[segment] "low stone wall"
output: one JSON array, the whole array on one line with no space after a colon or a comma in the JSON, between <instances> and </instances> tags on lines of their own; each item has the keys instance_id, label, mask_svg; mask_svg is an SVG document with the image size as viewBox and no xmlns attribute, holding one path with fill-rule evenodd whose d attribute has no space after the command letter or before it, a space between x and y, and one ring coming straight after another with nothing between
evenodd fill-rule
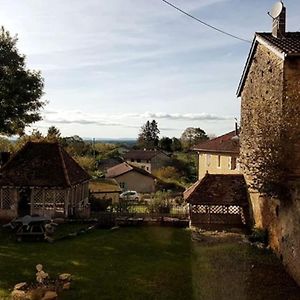
<instances>
[{"instance_id":1,"label":"low stone wall","mask_svg":"<svg viewBox=\"0 0 300 300\"><path fill-rule=\"evenodd\" d=\"M294 190L291 201L281 202L276 199L268 199L258 196L258 194L250 194L251 198L254 218L257 227L267 229L269 236L269 244L274 251L280 258L283 264L287 270L300 286L300 205L300 188Z\"/></svg>"}]
</instances>

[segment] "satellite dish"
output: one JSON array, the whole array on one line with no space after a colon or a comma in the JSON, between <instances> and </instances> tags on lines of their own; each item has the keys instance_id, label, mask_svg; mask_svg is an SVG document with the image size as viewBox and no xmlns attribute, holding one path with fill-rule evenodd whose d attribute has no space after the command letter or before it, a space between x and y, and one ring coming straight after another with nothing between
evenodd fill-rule
<instances>
[{"instance_id":1,"label":"satellite dish","mask_svg":"<svg viewBox=\"0 0 300 300\"><path fill-rule=\"evenodd\" d=\"M279 2L275 3L273 7L272 8L271 13L270 11L270 16L274 19L278 18L281 13L283 9L283 4L280 0Z\"/></svg>"}]
</instances>

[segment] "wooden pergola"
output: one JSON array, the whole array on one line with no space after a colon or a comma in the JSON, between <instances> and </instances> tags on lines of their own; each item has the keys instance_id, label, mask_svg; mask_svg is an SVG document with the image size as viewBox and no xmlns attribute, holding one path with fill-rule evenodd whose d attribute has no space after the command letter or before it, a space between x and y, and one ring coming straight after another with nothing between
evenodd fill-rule
<instances>
[{"instance_id":1,"label":"wooden pergola","mask_svg":"<svg viewBox=\"0 0 300 300\"><path fill-rule=\"evenodd\" d=\"M239 174L233 175L219 175L207 174L202 180L195 183L192 187L185 191L184 195L185 199L189 204L190 221L192 226L205 227L216 227L220 228L237 227L246 227L250 220L247 188L244 176Z\"/></svg>"},{"instance_id":2,"label":"wooden pergola","mask_svg":"<svg viewBox=\"0 0 300 300\"><path fill-rule=\"evenodd\" d=\"M0 218L8 219L29 214L52 217L88 216L89 212L88 193L89 195L88 185L90 177L58 143L44 142L29 142L19 151L4 165L0 171Z\"/></svg>"}]
</instances>

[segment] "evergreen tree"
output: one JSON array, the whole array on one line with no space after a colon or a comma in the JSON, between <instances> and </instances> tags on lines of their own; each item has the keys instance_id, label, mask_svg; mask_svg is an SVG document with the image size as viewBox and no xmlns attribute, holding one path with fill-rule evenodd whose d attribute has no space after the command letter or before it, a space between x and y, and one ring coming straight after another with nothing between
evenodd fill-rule
<instances>
[{"instance_id":1,"label":"evergreen tree","mask_svg":"<svg viewBox=\"0 0 300 300\"><path fill-rule=\"evenodd\" d=\"M61 134L59 129L54 126L50 126L48 129L47 135L47 139L50 140L54 140L58 141L60 138Z\"/></svg>"},{"instance_id":2,"label":"evergreen tree","mask_svg":"<svg viewBox=\"0 0 300 300\"><path fill-rule=\"evenodd\" d=\"M141 127L140 133L138 137L138 145L143 148L150 149L152 149L158 146L159 140L159 135L160 131L158 127L158 123L154 120L153 119L151 123L149 120Z\"/></svg>"}]
</instances>

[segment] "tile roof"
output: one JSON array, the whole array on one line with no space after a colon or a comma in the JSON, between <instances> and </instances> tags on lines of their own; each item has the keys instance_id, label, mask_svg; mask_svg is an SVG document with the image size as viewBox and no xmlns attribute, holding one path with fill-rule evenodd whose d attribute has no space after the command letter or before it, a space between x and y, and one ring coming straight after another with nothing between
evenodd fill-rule
<instances>
[{"instance_id":1,"label":"tile roof","mask_svg":"<svg viewBox=\"0 0 300 300\"><path fill-rule=\"evenodd\" d=\"M91 178L58 143L44 142L29 142L14 155L11 158L0 170L0 186L17 186L52 187L68 187L88 180Z\"/></svg>"},{"instance_id":2,"label":"tile roof","mask_svg":"<svg viewBox=\"0 0 300 300\"><path fill-rule=\"evenodd\" d=\"M104 178L106 179L102 179L92 180L89 182L89 188L91 193L107 193L116 192L121 193L122 191L116 180L112 179Z\"/></svg>"},{"instance_id":3,"label":"tile roof","mask_svg":"<svg viewBox=\"0 0 300 300\"><path fill-rule=\"evenodd\" d=\"M136 159L146 160L150 160L154 157L159 154L160 154L164 153L162 154L166 155L165 153L159 150L132 150L124 154L124 159L131 159L138 160Z\"/></svg>"},{"instance_id":4,"label":"tile roof","mask_svg":"<svg viewBox=\"0 0 300 300\"><path fill-rule=\"evenodd\" d=\"M125 162L108 169L107 168L107 172L106 177L111 178L117 177L131 171L135 171L145 176L155 178L153 175L142 169Z\"/></svg>"},{"instance_id":5,"label":"tile roof","mask_svg":"<svg viewBox=\"0 0 300 300\"><path fill-rule=\"evenodd\" d=\"M300 32L289 32L285 33L284 37L280 38L277 38L272 35L272 33L268 33L265 32L261 33L256 33L256 36L261 37L268 42L268 43L279 51L284 53L287 55L299 55L300 57Z\"/></svg>"},{"instance_id":6,"label":"tile roof","mask_svg":"<svg viewBox=\"0 0 300 300\"><path fill-rule=\"evenodd\" d=\"M208 205L235 205L246 206L248 205L247 190L247 186L243 175L239 174L231 175L223 175L207 174L202 180L197 182L191 187L184 192L184 196L185 200L191 204Z\"/></svg>"},{"instance_id":7,"label":"tile roof","mask_svg":"<svg viewBox=\"0 0 300 300\"><path fill-rule=\"evenodd\" d=\"M235 131L233 131L208 141L203 142L197 145L193 148L193 150L201 152L206 152L227 153L239 153L239 139Z\"/></svg>"}]
</instances>

